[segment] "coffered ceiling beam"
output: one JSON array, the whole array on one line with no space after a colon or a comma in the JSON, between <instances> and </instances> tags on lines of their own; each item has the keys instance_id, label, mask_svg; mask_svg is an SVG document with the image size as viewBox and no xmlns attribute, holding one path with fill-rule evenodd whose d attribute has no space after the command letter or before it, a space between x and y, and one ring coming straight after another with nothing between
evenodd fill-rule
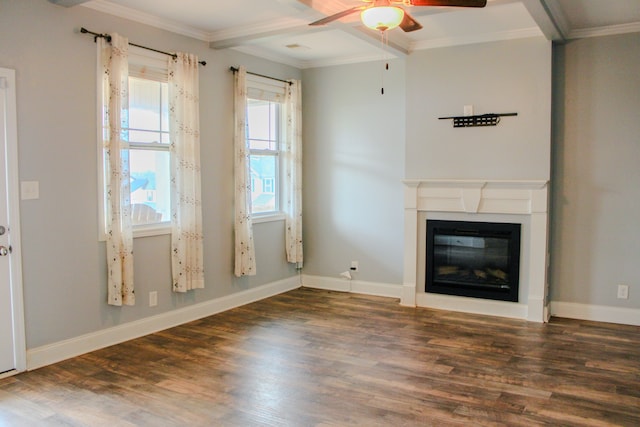
<instances>
[{"instance_id":1,"label":"coffered ceiling beam","mask_svg":"<svg viewBox=\"0 0 640 427\"><path fill-rule=\"evenodd\" d=\"M349 34L369 44L373 45L377 48L381 48L380 33L370 29L361 24L360 20L354 18L356 15L351 16L352 20L347 22L336 21L324 27L317 27L315 28L337 29ZM315 10L318 16L315 20L349 8L354 5L340 0L280 0L278 1L289 3L297 2L300 5L308 9ZM409 54L409 40L398 31L389 32L387 50L393 55L399 57L403 57Z\"/></svg>"},{"instance_id":2,"label":"coffered ceiling beam","mask_svg":"<svg viewBox=\"0 0 640 427\"><path fill-rule=\"evenodd\" d=\"M548 40L563 42L567 39L567 36L563 30L563 18L558 15L557 8L554 15L554 8L550 8L547 1L543 0L522 0L522 3L526 8L542 32Z\"/></svg>"},{"instance_id":3,"label":"coffered ceiling beam","mask_svg":"<svg viewBox=\"0 0 640 427\"><path fill-rule=\"evenodd\" d=\"M209 47L213 49L226 49L250 44L255 41L300 34L308 34L330 30L339 30L349 34L377 48L381 48L380 33L365 27L358 22L345 23L335 22L329 25L320 27L312 27L307 24L314 19L284 19L261 26L252 26L250 32L233 30L229 31L222 31L211 33ZM409 54L409 44L408 39L398 32L393 31L389 35L388 44L385 48L394 56L403 57Z\"/></svg>"},{"instance_id":4,"label":"coffered ceiling beam","mask_svg":"<svg viewBox=\"0 0 640 427\"><path fill-rule=\"evenodd\" d=\"M332 23L331 26L337 27L341 30L377 48L381 48L382 46L381 40L379 32L366 27L364 25L342 24L337 25ZM400 29L390 30L388 37L388 42L384 47L388 52L397 57L406 57L410 52L408 39L404 37Z\"/></svg>"},{"instance_id":5,"label":"coffered ceiling beam","mask_svg":"<svg viewBox=\"0 0 640 427\"><path fill-rule=\"evenodd\" d=\"M257 40L263 40L287 35L308 34L319 31L325 31L321 28L313 28L308 26L307 23L298 19L294 20L286 19L270 25L261 27L253 26L251 32L229 31L221 31L211 33L209 47L213 49L220 49L231 48L250 43Z\"/></svg>"},{"instance_id":6,"label":"coffered ceiling beam","mask_svg":"<svg viewBox=\"0 0 640 427\"><path fill-rule=\"evenodd\" d=\"M90 0L50 0L48 1L54 4L66 7L70 7L84 3L85 3Z\"/></svg>"}]
</instances>

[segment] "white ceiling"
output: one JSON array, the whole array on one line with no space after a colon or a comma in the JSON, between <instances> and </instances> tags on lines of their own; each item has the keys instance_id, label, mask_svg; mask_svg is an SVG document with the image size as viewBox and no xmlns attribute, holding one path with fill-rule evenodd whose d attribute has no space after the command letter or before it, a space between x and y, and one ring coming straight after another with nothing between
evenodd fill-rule
<instances>
[{"instance_id":1,"label":"white ceiling","mask_svg":"<svg viewBox=\"0 0 640 427\"><path fill-rule=\"evenodd\" d=\"M323 27L309 27L307 23L360 4L361 0L98 0L48 0L52 2L68 6L75 4L134 20L209 42L213 49L230 48L301 68L306 68L379 59L383 54L379 34L362 26L357 13ZM544 35L549 39L560 41L576 38L640 31L640 0L489 0L486 8L405 7L423 25L423 29L409 33L396 29L389 31L389 45L385 49L388 55L400 57L420 49Z\"/></svg>"}]
</instances>

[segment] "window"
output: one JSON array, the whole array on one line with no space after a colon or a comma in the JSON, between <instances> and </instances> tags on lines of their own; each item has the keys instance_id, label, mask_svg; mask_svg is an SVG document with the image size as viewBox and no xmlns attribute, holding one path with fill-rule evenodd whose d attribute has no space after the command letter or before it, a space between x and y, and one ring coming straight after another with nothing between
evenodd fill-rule
<instances>
[{"instance_id":1,"label":"window","mask_svg":"<svg viewBox=\"0 0 640 427\"><path fill-rule=\"evenodd\" d=\"M130 48L129 55L129 69L128 86L129 94L127 115L123 120L122 137L129 142L129 150L130 198L134 236L140 236L167 233L170 229L171 194L170 185L170 146L167 65L166 57ZM103 196L101 213L104 217L107 195ZM102 163L103 167L105 160L103 156Z\"/></svg>"},{"instance_id":2,"label":"window","mask_svg":"<svg viewBox=\"0 0 640 427\"><path fill-rule=\"evenodd\" d=\"M280 135L281 106L279 102L267 100L248 98L247 103L247 137L250 149L250 155L252 214L264 214L275 213L280 210L279 196L280 146L281 133Z\"/></svg>"},{"instance_id":3,"label":"window","mask_svg":"<svg viewBox=\"0 0 640 427\"><path fill-rule=\"evenodd\" d=\"M129 128L123 128L123 132L128 134L130 149L130 162L132 221L134 226L169 221L170 215L170 165L169 142L168 113L168 92L167 83L135 76L130 69L129 84Z\"/></svg>"},{"instance_id":4,"label":"window","mask_svg":"<svg viewBox=\"0 0 640 427\"><path fill-rule=\"evenodd\" d=\"M300 81L285 81L269 78L248 72L240 66L235 77L234 94L234 122L235 222L235 273L237 277L255 274L256 267L252 225L256 222L285 220L285 249L287 261L302 266L302 216L301 183L302 143L300 126L302 121Z\"/></svg>"}]
</instances>

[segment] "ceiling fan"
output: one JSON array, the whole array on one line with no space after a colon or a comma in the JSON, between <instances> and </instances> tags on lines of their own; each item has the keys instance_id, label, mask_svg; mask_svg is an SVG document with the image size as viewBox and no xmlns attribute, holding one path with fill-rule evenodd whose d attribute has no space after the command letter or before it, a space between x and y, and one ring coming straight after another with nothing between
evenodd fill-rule
<instances>
[{"instance_id":1,"label":"ceiling fan","mask_svg":"<svg viewBox=\"0 0 640 427\"><path fill-rule=\"evenodd\" d=\"M324 25L357 12L361 12L361 18L363 23L369 28L383 32L398 26L405 32L417 31L423 26L399 5L410 6L435 6L458 7L470 7L481 8L486 6L487 0L361 0L370 4L359 5L308 24L314 26Z\"/></svg>"}]
</instances>

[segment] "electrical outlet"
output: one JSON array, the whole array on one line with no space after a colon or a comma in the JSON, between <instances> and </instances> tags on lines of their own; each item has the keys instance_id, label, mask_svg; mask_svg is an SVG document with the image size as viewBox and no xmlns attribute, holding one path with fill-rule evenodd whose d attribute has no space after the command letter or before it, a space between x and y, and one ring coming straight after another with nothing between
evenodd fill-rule
<instances>
[{"instance_id":1,"label":"electrical outlet","mask_svg":"<svg viewBox=\"0 0 640 427\"><path fill-rule=\"evenodd\" d=\"M618 284L617 294L617 298L620 299L628 299L629 288L628 285L624 285L620 284L619 286Z\"/></svg>"},{"instance_id":2,"label":"electrical outlet","mask_svg":"<svg viewBox=\"0 0 640 427\"><path fill-rule=\"evenodd\" d=\"M350 270L353 272L358 272L359 269L359 265L358 261L351 261L351 265Z\"/></svg>"},{"instance_id":3,"label":"electrical outlet","mask_svg":"<svg viewBox=\"0 0 640 427\"><path fill-rule=\"evenodd\" d=\"M153 292L149 292L149 305L150 307L154 307L157 306L158 302L158 296L157 291L151 291Z\"/></svg>"}]
</instances>

